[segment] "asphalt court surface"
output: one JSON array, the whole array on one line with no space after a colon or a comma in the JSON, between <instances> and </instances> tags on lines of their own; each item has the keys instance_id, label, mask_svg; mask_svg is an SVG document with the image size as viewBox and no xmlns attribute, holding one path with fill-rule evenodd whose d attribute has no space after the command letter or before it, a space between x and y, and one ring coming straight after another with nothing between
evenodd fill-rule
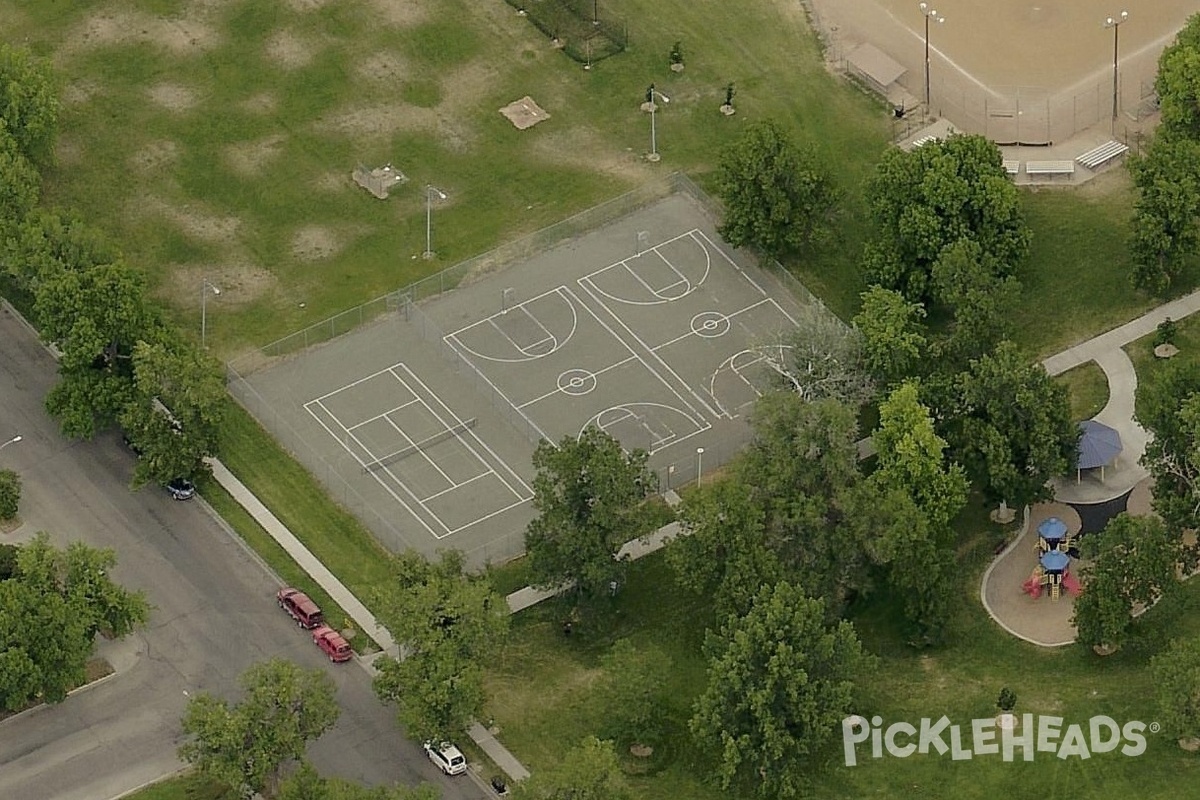
<instances>
[{"instance_id":1,"label":"asphalt court surface","mask_svg":"<svg viewBox=\"0 0 1200 800\"><path fill-rule=\"evenodd\" d=\"M512 557L523 550L523 530L533 516L531 455L538 437L558 441L596 424L630 448L646 449L663 485L695 479L697 471L717 467L750 439L746 417L759 393L778 383L778 367L788 354L781 341L804 314L826 313L797 299L749 256L724 245L699 204L686 195L675 195L510 268L472 280L455 290L247 376L266 410L258 416L392 549L414 548L428 554L445 547L461 548L475 563Z\"/></svg>"}]
</instances>

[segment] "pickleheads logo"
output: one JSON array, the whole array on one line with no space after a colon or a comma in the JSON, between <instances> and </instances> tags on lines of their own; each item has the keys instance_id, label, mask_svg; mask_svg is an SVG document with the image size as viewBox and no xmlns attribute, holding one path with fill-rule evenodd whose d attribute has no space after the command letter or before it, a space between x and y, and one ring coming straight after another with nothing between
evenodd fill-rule
<instances>
[{"instance_id":1,"label":"pickleheads logo","mask_svg":"<svg viewBox=\"0 0 1200 800\"><path fill-rule=\"evenodd\" d=\"M858 764L858 745L870 742L871 759L881 759L885 753L896 758L905 758L915 753L945 755L949 753L952 761L969 760L977 756L1002 755L1004 761L1012 762L1018 749L1024 761L1033 761L1036 753L1050 753L1060 759L1077 758L1085 761L1093 755L1118 751L1127 758L1141 755L1146 749L1145 732L1157 733L1159 726L1132 720L1121 725L1108 716L1093 716L1085 725L1071 724L1064 727L1064 717L1025 714L1018 719L1015 715L1004 715L1000 718L973 719L967 727L952 723L944 716L936 720L925 718L917 726L906 722L896 722L884 727L882 717L876 716L868 720L855 714L842 720L843 743L846 767Z\"/></svg>"}]
</instances>

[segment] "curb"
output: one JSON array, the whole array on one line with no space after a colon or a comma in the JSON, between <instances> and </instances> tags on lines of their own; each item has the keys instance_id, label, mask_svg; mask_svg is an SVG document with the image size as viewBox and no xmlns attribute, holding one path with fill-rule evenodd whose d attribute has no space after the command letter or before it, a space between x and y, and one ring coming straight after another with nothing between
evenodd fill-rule
<instances>
[{"instance_id":1,"label":"curb","mask_svg":"<svg viewBox=\"0 0 1200 800\"><path fill-rule=\"evenodd\" d=\"M120 800L137 793L148 787L162 782L165 780L178 776L188 771L189 767L182 767L172 772L169 772L151 780L145 782L137 786L109 799L112 800Z\"/></svg>"},{"instance_id":2,"label":"curb","mask_svg":"<svg viewBox=\"0 0 1200 800\"><path fill-rule=\"evenodd\" d=\"M121 674L107 659L103 659L112 671L110 673L69 691L62 702L65 703L67 699L92 689ZM0 721L0 726L10 723L36 711L46 709L59 704L51 704L43 701L35 705L13 714Z\"/></svg>"}]
</instances>

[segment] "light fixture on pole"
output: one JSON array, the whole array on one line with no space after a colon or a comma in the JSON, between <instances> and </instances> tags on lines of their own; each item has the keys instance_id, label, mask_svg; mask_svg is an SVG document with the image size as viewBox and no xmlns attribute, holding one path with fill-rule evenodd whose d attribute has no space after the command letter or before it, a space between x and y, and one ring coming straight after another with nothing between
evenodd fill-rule
<instances>
[{"instance_id":1,"label":"light fixture on pole","mask_svg":"<svg viewBox=\"0 0 1200 800\"><path fill-rule=\"evenodd\" d=\"M1117 17L1108 17L1105 21L1105 28L1111 28L1114 34L1113 55L1113 82L1112 105L1112 127L1114 131L1118 112L1119 84L1118 66L1119 26L1129 18L1129 12L1123 9Z\"/></svg>"},{"instance_id":2,"label":"light fixture on pole","mask_svg":"<svg viewBox=\"0 0 1200 800\"><path fill-rule=\"evenodd\" d=\"M661 99L665 105L671 101L666 95L656 89L652 83L647 91L647 101L651 117L651 151L647 156L647 160L653 162L657 162L662 158L657 150L656 135L656 100Z\"/></svg>"},{"instance_id":3,"label":"light fixture on pole","mask_svg":"<svg viewBox=\"0 0 1200 800\"><path fill-rule=\"evenodd\" d=\"M215 296L220 295L221 291L217 286L213 284L205 277L202 281L201 297L202 303L202 324L201 328L202 338L202 348L206 348L206 311L207 297L210 291Z\"/></svg>"},{"instance_id":4,"label":"light fixture on pole","mask_svg":"<svg viewBox=\"0 0 1200 800\"><path fill-rule=\"evenodd\" d=\"M423 256L426 259L430 259L435 255L432 249L431 228L431 221L432 203L434 195L443 201L448 199L446 194L432 185L426 184L426 209L427 213L426 236L426 246Z\"/></svg>"},{"instance_id":5,"label":"light fixture on pole","mask_svg":"<svg viewBox=\"0 0 1200 800\"><path fill-rule=\"evenodd\" d=\"M930 8L926 2L919 2L919 9L925 18L924 33L924 48L925 52L924 61L925 95L925 102L927 114L930 108L931 99L930 82L930 56L929 33L931 19L940 24L946 20L943 16L939 16L936 9Z\"/></svg>"},{"instance_id":6,"label":"light fixture on pole","mask_svg":"<svg viewBox=\"0 0 1200 800\"><path fill-rule=\"evenodd\" d=\"M696 451L697 457L697 486L701 486L702 470L702 458L705 451L703 447L697 447Z\"/></svg>"},{"instance_id":7,"label":"light fixture on pole","mask_svg":"<svg viewBox=\"0 0 1200 800\"><path fill-rule=\"evenodd\" d=\"M9 445L16 443L18 443L24 439L21 435L15 435L7 441L0 445L0 450Z\"/></svg>"},{"instance_id":8,"label":"light fixture on pole","mask_svg":"<svg viewBox=\"0 0 1200 800\"><path fill-rule=\"evenodd\" d=\"M593 0L593 25L597 27L600 23L598 17L598 0Z\"/></svg>"}]
</instances>

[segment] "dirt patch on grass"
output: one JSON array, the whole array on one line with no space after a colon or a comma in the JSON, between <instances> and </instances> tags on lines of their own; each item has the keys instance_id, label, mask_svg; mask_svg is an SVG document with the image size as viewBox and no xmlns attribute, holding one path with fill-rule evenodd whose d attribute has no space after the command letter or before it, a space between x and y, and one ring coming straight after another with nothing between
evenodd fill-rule
<instances>
[{"instance_id":1,"label":"dirt patch on grass","mask_svg":"<svg viewBox=\"0 0 1200 800\"><path fill-rule=\"evenodd\" d=\"M368 80L380 82L392 82L406 77L410 74L410 69L404 59L397 54L387 51L379 51L369 55L357 65L356 72L362 77Z\"/></svg>"},{"instance_id":2,"label":"dirt patch on grass","mask_svg":"<svg viewBox=\"0 0 1200 800\"><path fill-rule=\"evenodd\" d=\"M302 13L316 11L332 2L332 0L285 0L285 4L294 11Z\"/></svg>"},{"instance_id":3,"label":"dirt patch on grass","mask_svg":"<svg viewBox=\"0 0 1200 800\"><path fill-rule=\"evenodd\" d=\"M455 116L466 113L480 104L483 99L491 94L495 84L495 69L485 63L477 60L465 64L447 72L439 81L442 91L443 100L435 109L448 116ZM500 103L492 103L498 107ZM518 98L508 98L513 101Z\"/></svg>"},{"instance_id":4,"label":"dirt patch on grass","mask_svg":"<svg viewBox=\"0 0 1200 800\"><path fill-rule=\"evenodd\" d=\"M59 167L71 167L83 163L85 151L84 146L78 138L60 135L55 144L55 159Z\"/></svg>"},{"instance_id":5,"label":"dirt patch on grass","mask_svg":"<svg viewBox=\"0 0 1200 800\"><path fill-rule=\"evenodd\" d=\"M287 70L303 67L311 63L315 53L320 47L316 42L303 38L291 31L281 30L271 35L267 40L265 46L265 54L268 61Z\"/></svg>"},{"instance_id":6,"label":"dirt patch on grass","mask_svg":"<svg viewBox=\"0 0 1200 800\"><path fill-rule=\"evenodd\" d=\"M73 81L65 86L60 95L60 101L65 106L75 106L82 105L88 102L94 97L102 93L103 89L101 83L88 79Z\"/></svg>"},{"instance_id":7,"label":"dirt patch on grass","mask_svg":"<svg viewBox=\"0 0 1200 800\"><path fill-rule=\"evenodd\" d=\"M135 213L160 216L180 229L185 235L204 242L216 244L228 244L234 242L241 225L240 218L230 216L222 217L193 206L177 206L160 198L148 197L141 197L133 199L133 209Z\"/></svg>"},{"instance_id":8,"label":"dirt patch on grass","mask_svg":"<svg viewBox=\"0 0 1200 800\"><path fill-rule=\"evenodd\" d=\"M429 3L418 0L367 0L373 18L382 24L390 27L407 28L416 26L425 21L429 15L428 9ZM294 2L302 2L305 0L290 0Z\"/></svg>"},{"instance_id":9,"label":"dirt patch on grass","mask_svg":"<svg viewBox=\"0 0 1200 800\"><path fill-rule=\"evenodd\" d=\"M278 108L279 103L277 98L274 94L267 92L264 92L253 95L240 103L239 107L249 112L259 114L270 114L275 112Z\"/></svg>"},{"instance_id":10,"label":"dirt patch on grass","mask_svg":"<svg viewBox=\"0 0 1200 800\"><path fill-rule=\"evenodd\" d=\"M1128 170L1118 164L1108 168L1102 173L1077 187L1076 192L1080 197L1091 198L1100 198L1128 192L1132 187L1132 182Z\"/></svg>"},{"instance_id":11,"label":"dirt patch on grass","mask_svg":"<svg viewBox=\"0 0 1200 800\"><path fill-rule=\"evenodd\" d=\"M437 131L439 127L439 115L433 110L402 104L353 107L334 112L317 120L313 125L319 133L333 133L356 138L387 138L400 131Z\"/></svg>"},{"instance_id":12,"label":"dirt patch on grass","mask_svg":"<svg viewBox=\"0 0 1200 800\"><path fill-rule=\"evenodd\" d=\"M104 10L90 15L64 37L64 44L57 53L60 58L69 56L81 51L99 47L137 43L148 43L163 47L174 55L186 55L210 50L220 42L220 35L215 27L197 20L185 18L162 18L138 12L124 10L114 11Z\"/></svg>"},{"instance_id":13,"label":"dirt patch on grass","mask_svg":"<svg viewBox=\"0 0 1200 800\"><path fill-rule=\"evenodd\" d=\"M130 156L127 163L132 170L141 174L147 174L158 171L175 162L179 155L181 149L179 143L169 140L159 140L146 144Z\"/></svg>"},{"instance_id":14,"label":"dirt patch on grass","mask_svg":"<svg viewBox=\"0 0 1200 800\"><path fill-rule=\"evenodd\" d=\"M254 176L264 171L267 166L279 156L286 140L283 135L276 134L257 141L237 143L226 148L224 156L226 162L233 171L243 176Z\"/></svg>"},{"instance_id":15,"label":"dirt patch on grass","mask_svg":"<svg viewBox=\"0 0 1200 800\"><path fill-rule=\"evenodd\" d=\"M236 260L231 262L207 265L188 264L169 266L166 277L154 294L174 306L182 308L193 308L197 302L196 289L205 279L221 289L220 297L210 297L208 301L210 312L215 304L220 308L231 309L248 305L275 291L278 286L278 280L273 274L259 266Z\"/></svg>"},{"instance_id":16,"label":"dirt patch on grass","mask_svg":"<svg viewBox=\"0 0 1200 800\"><path fill-rule=\"evenodd\" d=\"M330 228L318 225L311 225L303 227L296 231L292 238L291 249L292 254L301 261L309 262L327 259L344 249L345 243L340 235Z\"/></svg>"},{"instance_id":17,"label":"dirt patch on grass","mask_svg":"<svg viewBox=\"0 0 1200 800\"><path fill-rule=\"evenodd\" d=\"M338 192L350 188L353 184L351 179L349 169L343 172L333 171L322 173L314 182L314 187L319 190L329 192Z\"/></svg>"},{"instance_id":18,"label":"dirt patch on grass","mask_svg":"<svg viewBox=\"0 0 1200 800\"><path fill-rule=\"evenodd\" d=\"M161 83L147 89L147 94L152 102L168 110L176 112L183 112L192 109L198 102L195 92L188 87L172 83Z\"/></svg>"},{"instance_id":19,"label":"dirt patch on grass","mask_svg":"<svg viewBox=\"0 0 1200 800\"><path fill-rule=\"evenodd\" d=\"M613 150L611 142L592 131L584 128L573 128L568 130L543 133L532 145L531 152L537 161L551 163L573 168L593 170L633 183L640 183L652 177L652 171L638 152Z\"/></svg>"}]
</instances>

